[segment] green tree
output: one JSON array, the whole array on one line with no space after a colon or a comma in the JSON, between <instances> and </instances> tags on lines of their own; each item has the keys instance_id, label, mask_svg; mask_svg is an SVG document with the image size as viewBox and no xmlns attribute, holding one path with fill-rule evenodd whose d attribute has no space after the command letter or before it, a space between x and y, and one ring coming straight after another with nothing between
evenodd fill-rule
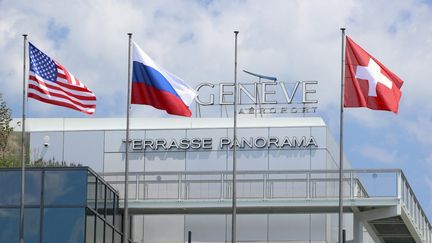
<instances>
[{"instance_id":1,"label":"green tree","mask_svg":"<svg viewBox=\"0 0 432 243\"><path fill-rule=\"evenodd\" d=\"M13 130L13 127L10 126L10 122L12 121L11 115L12 111L7 105L5 101L3 100L2 95L1 93L0 95L0 151L2 155L1 155L2 160L5 161L6 157L6 150L8 145L9 137Z\"/></svg>"}]
</instances>

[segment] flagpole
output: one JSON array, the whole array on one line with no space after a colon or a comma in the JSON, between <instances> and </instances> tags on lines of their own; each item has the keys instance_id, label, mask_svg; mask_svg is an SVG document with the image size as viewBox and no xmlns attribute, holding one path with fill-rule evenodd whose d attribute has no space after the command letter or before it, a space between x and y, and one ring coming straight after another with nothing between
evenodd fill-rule
<instances>
[{"instance_id":1,"label":"flagpole","mask_svg":"<svg viewBox=\"0 0 432 243\"><path fill-rule=\"evenodd\" d=\"M123 224L124 234L123 239L123 243L128 243L129 233L129 223L128 200L128 188L129 156L129 137L130 115L130 96L131 90L130 92L131 78L131 51L132 37L132 33L128 33L129 40L128 43L128 74L127 87L128 85L127 94L127 108L126 131L125 154L125 181L124 204L124 209Z\"/></svg>"},{"instance_id":2,"label":"flagpole","mask_svg":"<svg viewBox=\"0 0 432 243\"><path fill-rule=\"evenodd\" d=\"M237 215L236 202L237 198L236 191L236 152L237 130L237 39L239 31L234 31L235 37L235 49L234 72L234 108L233 106L234 111L234 115L233 120L234 120L233 131L233 163L232 180L233 178L232 187L232 243L236 243L236 213Z\"/></svg>"},{"instance_id":3,"label":"flagpole","mask_svg":"<svg viewBox=\"0 0 432 243\"><path fill-rule=\"evenodd\" d=\"M340 138L339 159L340 163L339 164L339 209L338 238L338 242L343 243L343 179L342 181L343 175L343 130L344 132L343 126L343 122L344 100L344 87L345 65L345 28L341 28L342 34L342 39L341 62L341 83L340 116Z\"/></svg>"},{"instance_id":4,"label":"flagpole","mask_svg":"<svg viewBox=\"0 0 432 243\"><path fill-rule=\"evenodd\" d=\"M20 243L24 243L24 212L25 180L25 131L26 109L26 72L27 40L27 34L23 34L23 89L22 112L22 122L21 145L21 178L20 201L20 217L19 240Z\"/></svg>"}]
</instances>

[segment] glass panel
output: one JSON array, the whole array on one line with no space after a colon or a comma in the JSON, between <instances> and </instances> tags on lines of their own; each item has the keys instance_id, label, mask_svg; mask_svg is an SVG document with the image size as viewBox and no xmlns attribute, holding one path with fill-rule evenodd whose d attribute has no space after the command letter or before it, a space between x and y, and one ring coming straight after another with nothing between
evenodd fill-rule
<instances>
[{"instance_id":1,"label":"glass panel","mask_svg":"<svg viewBox=\"0 0 432 243\"><path fill-rule=\"evenodd\" d=\"M103 243L104 241L104 237L105 233L104 228L104 222L101 218L97 217L96 218L96 243Z\"/></svg>"},{"instance_id":2,"label":"glass panel","mask_svg":"<svg viewBox=\"0 0 432 243\"><path fill-rule=\"evenodd\" d=\"M0 185L9 185L7 186L1 186L0 189L0 206L4 206L19 205L20 195L20 182L21 178L20 173L19 171L0 171Z\"/></svg>"},{"instance_id":3,"label":"glass panel","mask_svg":"<svg viewBox=\"0 0 432 243\"><path fill-rule=\"evenodd\" d=\"M87 185L87 171L46 171L45 175L44 188L44 195L45 205L65 205L84 206L85 204Z\"/></svg>"},{"instance_id":4,"label":"glass panel","mask_svg":"<svg viewBox=\"0 0 432 243\"><path fill-rule=\"evenodd\" d=\"M18 242L19 236L19 209L1 209L0 207L0 242Z\"/></svg>"},{"instance_id":5,"label":"glass panel","mask_svg":"<svg viewBox=\"0 0 432 243\"><path fill-rule=\"evenodd\" d=\"M105 190L106 186L99 180L98 179L97 186L97 211L101 216L105 217Z\"/></svg>"},{"instance_id":6,"label":"glass panel","mask_svg":"<svg viewBox=\"0 0 432 243\"><path fill-rule=\"evenodd\" d=\"M106 194L107 192L106 203L106 219L108 223L113 225L113 221L114 207L114 197L115 195L113 191L111 191L107 186Z\"/></svg>"},{"instance_id":7,"label":"glass panel","mask_svg":"<svg viewBox=\"0 0 432 243\"><path fill-rule=\"evenodd\" d=\"M91 209L96 209L96 177L90 173L88 173L88 177L87 194L87 203L88 207L93 208Z\"/></svg>"},{"instance_id":8,"label":"glass panel","mask_svg":"<svg viewBox=\"0 0 432 243\"><path fill-rule=\"evenodd\" d=\"M21 175L21 171L0 171L0 185L8 185L6 186L0 186L0 206L19 206L20 195ZM26 171L25 184L25 205L40 205L41 185L41 171Z\"/></svg>"},{"instance_id":9,"label":"glass panel","mask_svg":"<svg viewBox=\"0 0 432 243\"><path fill-rule=\"evenodd\" d=\"M120 233L116 232L114 234L114 243L121 243L122 241L122 235Z\"/></svg>"},{"instance_id":10,"label":"glass panel","mask_svg":"<svg viewBox=\"0 0 432 243\"><path fill-rule=\"evenodd\" d=\"M117 230L122 231L122 215L118 207L119 201L118 197L116 197L115 204L115 208L114 213L115 211L114 225Z\"/></svg>"},{"instance_id":11,"label":"glass panel","mask_svg":"<svg viewBox=\"0 0 432 243\"><path fill-rule=\"evenodd\" d=\"M25 243L39 243L40 237L40 209L38 208L26 208L25 211L25 223L24 228L25 230L24 235L24 239Z\"/></svg>"},{"instance_id":12,"label":"glass panel","mask_svg":"<svg viewBox=\"0 0 432 243\"><path fill-rule=\"evenodd\" d=\"M105 243L112 243L113 241L113 228L110 228L112 227L106 224L105 227Z\"/></svg>"},{"instance_id":13,"label":"glass panel","mask_svg":"<svg viewBox=\"0 0 432 243\"><path fill-rule=\"evenodd\" d=\"M43 243L54 243L65 242L84 243L84 221L85 213L84 209L80 208L46 208L44 212Z\"/></svg>"},{"instance_id":14,"label":"glass panel","mask_svg":"<svg viewBox=\"0 0 432 243\"><path fill-rule=\"evenodd\" d=\"M25 204L28 205L40 205L41 193L42 176L42 172L40 171L26 171L25 182Z\"/></svg>"},{"instance_id":15,"label":"glass panel","mask_svg":"<svg viewBox=\"0 0 432 243\"><path fill-rule=\"evenodd\" d=\"M92 243L94 242L95 228L95 217L94 213L89 210L87 210L86 223L86 243Z\"/></svg>"}]
</instances>

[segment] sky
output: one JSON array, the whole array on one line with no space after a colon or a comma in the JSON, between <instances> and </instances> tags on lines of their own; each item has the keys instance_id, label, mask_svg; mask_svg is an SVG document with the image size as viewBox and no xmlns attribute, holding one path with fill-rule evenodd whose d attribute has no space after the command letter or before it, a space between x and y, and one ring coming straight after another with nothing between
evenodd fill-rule
<instances>
[{"instance_id":1,"label":"sky","mask_svg":"<svg viewBox=\"0 0 432 243\"><path fill-rule=\"evenodd\" d=\"M44 52L58 61L96 93L98 101L95 117L124 117L126 104L128 32L132 32L134 40L157 62L193 86L203 82L219 83L233 81L233 68L234 30L240 31L238 42L238 68L270 75L285 81L318 80L318 115L322 116L337 139L339 132L340 73L341 51L341 26L351 38L404 80L403 93L398 114L364 109L345 109L345 153L354 168L402 168L428 216L432 220L432 128L432 105L429 101L432 93L430 78L432 74L432 2L419 0L386 1L382 0L328 0L324 1L312 0L293 1L201 0L178 1L162 0L145 1L95 0L73 0L69 1L41 0L36 3L22 0L0 0L0 92L13 112L14 117L21 117L22 87L23 33L29 34L29 40ZM82 113L30 100L28 106L28 117L88 117ZM144 106L132 107L132 117L168 117L165 113ZM249 81L251 77L239 72L239 81Z\"/></svg>"}]
</instances>

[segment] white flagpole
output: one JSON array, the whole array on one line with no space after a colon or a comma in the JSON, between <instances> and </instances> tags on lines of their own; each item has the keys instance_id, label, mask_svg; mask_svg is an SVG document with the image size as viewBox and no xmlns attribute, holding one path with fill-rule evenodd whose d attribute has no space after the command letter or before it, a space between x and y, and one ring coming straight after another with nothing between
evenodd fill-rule
<instances>
[{"instance_id":1,"label":"white flagpole","mask_svg":"<svg viewBox=\"0 0 432 243\"><path fill-rule=\"evenodd\" d=\"M341 97L340 102L341 100L340 107L340 140L339 157L340 161L339 166L339 209L338 238L338 242L343 243L343 128L344 94L344 87L345 65L345 28L341 28L342 34L342 42L341 65Z\"/></svg>"},{"instance_id":2,"label":"white flagpole","mask_svg":"<svg viewBox=\"0 0 432 243\"><path fill-rule=\"evenodd\" d=\"M233 145L234 143L233 150L233 168L232 175L233 179L232 186L232 243L236 243L236 213L237 215L236 202L237 198L236 193L236 152L237 130L237 38L239 31L234 31L235 37L235 51L234 74L234 108L233 106L234 111L234 115L233 120L234 118L233 133Z\"/></svg>"},{"instance_id":3,"label":"white flagpole","mask_svg":"<svg viewBox=\"0 0 432 243\"><path fill-rule=\"evenodd\" d=\"M23 46L23 90L22 113L22 122L21 145L21 178L20 201L20 217L19 240L20 243L24 243L24 210L25 210L24 206L25 200L24 202L25 190L25 131L26 109L26 73L26 69L27 47L27 34L23 34L24 45Z\"/></svg>"},{"instance_id":4,"label":"white flagpole","mask_svg":"<svg viewBox=\"0 0 432 243\"><path fill-rule=\"evenodd\" d=\"M128 77L127 84L128 88L127 91L127 108L126 131L125 154L125 180L124 205L123 228L124 230L123 243L128 243L129 233L129 223L128 200L128 188L129 156L129 135L130 113L130 96L131 90L130 92L131 80L131 51L132 37L132 33L128 33L129 40L128 43Z\"/></svg>"}]
</instances>

